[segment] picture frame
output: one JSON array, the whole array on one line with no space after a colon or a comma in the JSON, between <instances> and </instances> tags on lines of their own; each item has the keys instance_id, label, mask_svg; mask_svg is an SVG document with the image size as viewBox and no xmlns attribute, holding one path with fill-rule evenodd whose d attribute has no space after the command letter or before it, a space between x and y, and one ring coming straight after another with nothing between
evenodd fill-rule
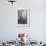
<instances>
[{"instance_id":1,"label":"picture frame","mask_svg":"<svg viewBox=\"0 0 46 46\"><path fill-rule=\"evenodd\" d=\"M30 8L17 8L16 11L16 26L19 27L30 27Z\"/></svg>"}]
</instances>

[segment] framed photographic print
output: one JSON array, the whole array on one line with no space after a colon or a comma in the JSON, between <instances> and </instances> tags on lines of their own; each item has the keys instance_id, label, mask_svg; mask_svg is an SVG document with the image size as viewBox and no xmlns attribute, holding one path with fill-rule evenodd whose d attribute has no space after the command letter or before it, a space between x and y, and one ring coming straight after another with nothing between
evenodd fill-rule
<instances>
[{"instance_id":1,"label":"framed photographic print","mask_svg":"<svg viewBox=\"0 0 46 46\"><path fill-rule=\"evenodd\" d=\"M17 21L16 25L19 27L25 27L26 25L26 27L30 26L30 8L17 8L16 14L17 12L16 16L17 14L16 21L17 19L16 23Z\"/></svg>"}]
</instances>

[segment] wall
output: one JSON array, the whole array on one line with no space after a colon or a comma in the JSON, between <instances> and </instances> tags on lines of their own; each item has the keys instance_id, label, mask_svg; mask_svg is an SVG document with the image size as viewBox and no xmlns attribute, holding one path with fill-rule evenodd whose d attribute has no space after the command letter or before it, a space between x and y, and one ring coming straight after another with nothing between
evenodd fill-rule
<instances>
[{"instance_id":1,"label":"wall","mask_svg":"<svg viewBox=\"0 0 46 46\"><path fill-rule=\"evenodd\" d=\"M13 6L12 4L7 2L7 0L0 0L0 40L12 40L10 39L14 40L17 36L18 32L23 32L21 31L28 33L32 34L31 35L31 38L34 40L40 41L41 40L46 40L46 36L45 38L46 32L46 20L45 22L46 18L46 5L45 7L46 3L46 0L17 0L16 4L15 2ZM19 8L30 8L31 13L30 16L31 14L30 19L31 19L30 22L30 27L16 27L16 9Z\"/></svg>"}]
</instances>

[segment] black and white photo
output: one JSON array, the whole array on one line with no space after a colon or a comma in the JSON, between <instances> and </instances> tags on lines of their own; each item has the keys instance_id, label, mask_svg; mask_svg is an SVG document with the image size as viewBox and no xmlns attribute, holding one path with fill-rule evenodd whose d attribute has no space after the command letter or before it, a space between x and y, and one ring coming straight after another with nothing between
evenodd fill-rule
<instances>
[{"instance_id":1,"label":"black and white photo","mask_svg":"<svg viewBox=\"0 0 46 46\"><path fill-rule=\"evenodd\" d=\"M30 20L29 14L30 16L29 12L29 8L18 8L17 11L17 25L20 26L29 26L29 18Z\"/></svg>"},{"instance_id":2,"label":"black and white photo","mask_svg":"<svg viewBox=\"0 0 46 46\"><path fill-rule=\"evenodd\" d=\"M18 10L18 24L27 24L27 9L24 10L23 8L22 10Z\"/></svg>"}]
</instances>

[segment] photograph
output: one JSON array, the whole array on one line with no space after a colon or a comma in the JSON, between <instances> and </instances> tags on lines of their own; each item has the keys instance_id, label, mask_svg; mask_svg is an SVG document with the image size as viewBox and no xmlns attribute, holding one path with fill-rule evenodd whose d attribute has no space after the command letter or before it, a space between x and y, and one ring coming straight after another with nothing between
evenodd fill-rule
<instances>
[{"instance_id":1,"label":"photograph","mask_svg":"<svg viewBox=\"0 0 46 46\"><path fill-rule=\"evenodd\" d=\"M24 10L23 8L22 10L18 10L18 24L27 24L27 9Z\"/></svg>"},{"instance_id":2,"label":"photograph","mask_svg":"<svg viewBox=\"0 0 46 46\"><path fill-rule=\"evenodd\" d=\"M17 26L29 26L29 21L30 17L28 16L30 16L29 11L29 7L28 9L26 8L21 8L19 9L18 7L17 12Z\"/></svg>"}]
</instances>

